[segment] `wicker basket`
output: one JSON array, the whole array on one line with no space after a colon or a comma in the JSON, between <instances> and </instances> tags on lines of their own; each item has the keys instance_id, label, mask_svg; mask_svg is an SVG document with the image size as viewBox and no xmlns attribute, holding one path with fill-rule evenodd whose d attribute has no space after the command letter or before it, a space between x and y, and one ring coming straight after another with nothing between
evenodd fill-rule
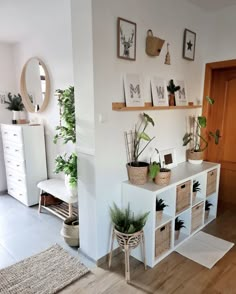
<instances>
[{"instance_id":1,"label":"wicker basket","mask_svg":"<svg viewBox=\"0 0 236 294\"><path fill-rule=\"evenodd\" d=\"M78 247L79 245L79 229L78 218L77 216L75 217L70 217L66 219L63 223L62 229L61 230L61 234L64 238L65 242L70 246L73 246Z\"/></svg>"},{"instance_id":2,"label":"wicker basket","mask_svg":"<svg viewBox=\"0 0 236 294\"><path fill-rule=\"evenodd\" d=\"M168 185L170 181L171 173L171 171L163 172L160 171L157 175L154 180L157 185Z\"/></svg>"},{"instance_id":3,"label":"wicker basket","mask_svg":"<svg viewBox=\"0 0 236 294\"><path fill-rule=\"evenodd\" d=\"M191 181L187 181L177 186L176 191L177 189L176 198L176 213L180 213L182 211L186 209L190 206L191 194Z\"/></svg>"},{"instance_id":4,"label":"wicker basket","mask_svg":"<svg viewBox=\"0 0 236 294\"><path fill-rule=\"evenodd\" d=\"M128 245L130 249L134 249L135 248L140 244L143 234L143 230L137 232L132 234L128 234L122 233L114 229L115 234L117 241L119 245L123 250L125 249L125 245Z\"/></svg>"},{"instance_id":5,"label":"wicker basket","mask_svg":"<svg viewBox=\"0 0 236 294\"><path fill-rule=\"evenodd\" d=\"M208 196L215 192L216 192L216 187L217 173L217 169L215 169L207 173L207 190L206 195Z\"/></svg>"},{"instance_id":6,"label":"wicker basket","mask_svg":"<svg viewBox=\"0 0 236 294\"><path fill-rule=\"evenodd\" d=\"M161 255L165 252L169 250L171 245L171 222L169 222L161 227L156 229L155 234L155 256L156 258Z\"/></svg>"},{"instance_id":7,"label":"wicker basket","mask_svg":"<svg viewBox=\"0 0 236 294\"><path fill-rule=\"evenodd\" d=\"M131 163L128 163L127 165L127 169L129 181L133 184L137 185L141 185L145 184L148 180L148 163L142 163L143 165L146 164L145 166L140 166L136 167L131 165Z\"/></svg>"},{"instance_id":8,"label":"wicker basket","mask_svg":"<svg viewBox=\"0 0 236 294\"><path fill-rule=\"evenodd\" d=\"M192 213L191 228L191 232L195 231L195 230L201 226L202 226L203 222L203 216L204 202L203 202L199 204L194 206L192 209Z\"/></svg>"},{"instance_id":9,"label":"wicker basket","mask_svg":"<svg viewBox=\"0 0 236 294\"><path fill-rule=\"evenodd\" d=\"M192 150L188 149L187 152L187 158L190 163L198 164L202 163L204 157L204 153L202 152L195 152Z\"/></svg>"}]
</instances>

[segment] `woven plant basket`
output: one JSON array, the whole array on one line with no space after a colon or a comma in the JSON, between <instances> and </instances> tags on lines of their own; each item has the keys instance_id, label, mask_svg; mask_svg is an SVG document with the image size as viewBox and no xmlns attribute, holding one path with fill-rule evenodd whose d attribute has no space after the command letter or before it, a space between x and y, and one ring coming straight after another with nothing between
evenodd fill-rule
<instances>
[{"instance_id":1,"label":"woven plant basket","mask_svg":"<svg viewBox=\"0 0 236 294\"><path fill-rule=\"evenodd\" d=\"M69 246L78 247L79 245L79 230L78 217L76 216L74 217L70 217L66 219L63 223L62 229L61 230L61 234L63 237L65 241Z\"/></svg>"},{"instance_id":2,"label":"woven plant basket","mask_svg":"<svg viewBox=\"0 0 236 294\"><path fill-rule=\"evenodd\" d=\"M141 164L146 164L146 166L141 166L135 167L137 166L132 166L131 163L128 163L127 165L127 169L129 181L133 184L137 185L141 185L145 184L148 180L148 163L143 163Z\"/></svg>"},{"instance_id":3,"label":"woven plant basket","mask_svg":"<svg viewBox=\"0 0 236 294\"><path fill-rule=\"evenodd\" d=\"M171 173L171 171L168 171L164 172L160 171L157 175L154 180L157 185L168 185L170 181Z\"/></svg>"},{"instance_id":4,"label":"woven plant basket","mask_svg":"<svg viewBox=\"0 0 236 294\"><path fill-rule=\"evenodd\" d=\"M204 153L202 152L195 152L191 150L188 149L187 152L187 158L190 163L197 164L201 164L203 160L204 156Z\"/></svg>"},{"instance_id":5,"label":"woven plant basket","mask_svg":"<svg viewBox=\"0 0 236 294\"><path fill-rule=\"evenodd\" d=\"M115 234L117 241L119 245L123 250L125 249L125 245L128 245L129 247L129 249L133 249L137 247L140 243L143 235L143 230L136 232L132 234L128 234L122 233L114 229Z\"/></svg>"}]
</instances>

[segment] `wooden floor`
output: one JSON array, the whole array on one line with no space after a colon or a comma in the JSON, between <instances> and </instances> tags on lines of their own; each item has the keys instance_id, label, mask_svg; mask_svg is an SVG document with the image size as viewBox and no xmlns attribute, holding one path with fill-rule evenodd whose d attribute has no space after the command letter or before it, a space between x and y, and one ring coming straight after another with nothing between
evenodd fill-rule
<instances>
[{"instance_id":1,"label":"wooden floor","mask_svg":"<svg viewBox=\"0 0 236 294\"><path fill-rule=\"evenodd\" d=\"M190 294L196 294L200 293L209 294L217 293L232 294L236 294L236 246L235 246L210 270L174 252L165 259L153 269L144 270L143 264L131 258L131 281L128 285L124 279L124 257L122 253L114 258L111 270L108 270L107 264L99 268L94 269L91 273L82 278L62 291L63 294L84 293L108 293L130 294L137 293L162 293L167 294L171 293ZM220 215L216 220L207 226L204 231L220 238L236 243L236 210L232 211L227 210Z\"/></svg>"}]
</instances>

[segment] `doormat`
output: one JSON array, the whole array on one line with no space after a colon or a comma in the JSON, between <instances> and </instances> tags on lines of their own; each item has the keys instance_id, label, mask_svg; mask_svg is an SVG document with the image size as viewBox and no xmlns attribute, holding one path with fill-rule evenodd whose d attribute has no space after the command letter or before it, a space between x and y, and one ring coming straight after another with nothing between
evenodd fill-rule
<instances>
[{"instance_id":1,"label":"doormat","mask_svg":"<svg viewBox=\"0 0 236 294\"><path fill-rule=\"evenodd\" d=\"M234 243L229 242L200 231L188 240L178 247L175 251L184 256L210 269L233 247Z\"/></svg>"},{"instance_id":2,"label":"doormat","mask_svg":"<svg viewBox=\"0 0 236 294\"><path fill-rule=\"evenodd\" d=\"M89 269L82 264L77 258L71 256L62 248L56 244L45 251L19 262L0 271L0 293L3 294L17 293L26 294L49 294L56 293L84 275L89 272Z\"/></svg>"}]
</instances>

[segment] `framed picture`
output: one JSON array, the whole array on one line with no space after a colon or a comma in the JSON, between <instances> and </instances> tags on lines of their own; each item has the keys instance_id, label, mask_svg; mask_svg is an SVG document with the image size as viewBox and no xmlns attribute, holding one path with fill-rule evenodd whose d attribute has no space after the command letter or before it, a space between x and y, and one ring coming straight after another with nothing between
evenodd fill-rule
<instances>
[{"instance_id":1,"label":"framed picture","mask_svg":"<svg viewBox=\"0 0 236 294\"><path fill-rule=\"evenodd\" d=\"M144 101L142 87L141 79L140 75L136 74L126 74L124 77L124 85L126 105L131 107L140 106L140 107L144 106Z\"/></svg>"},{"instance_id":2,"label":"framed picture","mask_svg":"<svg viewBox=\"0 0 236 294\"><path fill-rule=\"evenodd\" d=\"M195 57L195 53L196 37L196 33L191 31L187 29L185 29L184 33L183 50L183 58L188 60L192 60L193 61Z\"/></svg>"},{"instance_id":3,"label":"framed picture","mask_svg":"<svg viewBox=\"0 0 236 294\"><path fill-rule=\"evenodd\" d=\"M177 86L180 86L180 90L176 91L175 95L176 105L177 106L183 106L188 105L187 97L186 92L185 82L181 80L176 80L175 83Z\"/></svg>"},{"instance_id":4,"label":"framed picture","mask_svg":"<svg viewBox=\"0 0 236 294\"><path fill-rule=\"evenodd\" d=\"M117 23L117 54L118 58L134 61L136 60L136 23L126 20L122 18L118 18Z\"/></svg>"},{"instance_id":5,"label":"framed picture","mask_svg":"<svg viewBox=\"0 0 236 294\"><path fill-rule=\"evenodd\" d=\"M161 78L157 77L153 77L151 80L151 88L152 94L153 106L169 106L168 101L167 84L165 80Z\"/></svg>"},{"instance_id":6,"label":"framed picture","mask_svg":"<svg viewBox=\"0 0 236 294\"><path fill-rule=\"evenodd\" d=\"M6 100L7 100L7 93L5 92L0 91L0 105L4 105Z\"/></svg>"},{"instance_id":7,"label":"framed picture","mask_svg":"<svg viewBox=\"0 0 236 294\"><path fill-rule=\"evenodd\" d=\"M165 168L169 168L170 169L177 166L176 157L176 152L174 148L170 148L172 149L168 149L166 150L160 151L160 156L162 168L164 166Z\"/></svg>"}]
</instances>

